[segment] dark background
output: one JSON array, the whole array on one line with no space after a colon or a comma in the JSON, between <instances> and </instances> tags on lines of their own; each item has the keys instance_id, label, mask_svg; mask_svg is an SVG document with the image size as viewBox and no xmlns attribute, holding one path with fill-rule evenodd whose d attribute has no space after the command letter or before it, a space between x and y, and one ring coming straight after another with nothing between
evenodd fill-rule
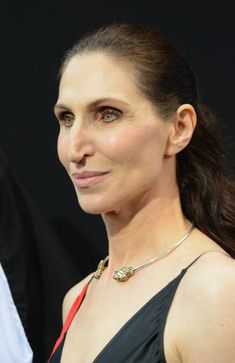
<instances>
[{"instance_id":1,"label":"dark background","mask_svg":"<svg viewBox=\"0 0 235 363\"><path fill-rule=\"evenodd\" d=\"M200 81L202 98L224 123L227 130L227 145L234 149L235 130L234 115L235 48L234 1L226 1L144 1L54 1L16 1L11 3L6 1L1 3L1 98L0 145L6 152L11 163L33 195L44 215L49 219L68 250L83 276L95 268L97 261L106 254L106 240L104 228L100 217L86 215L79 208L73 188L65 172L57 159L56 142L58 127L52 111L57 95L57 87L56 76L60 61L66 49L71 46L81 33L101 25L115 21L133 22L153 26L168 37L186 56Z\"/></svg>"}]
</instances>

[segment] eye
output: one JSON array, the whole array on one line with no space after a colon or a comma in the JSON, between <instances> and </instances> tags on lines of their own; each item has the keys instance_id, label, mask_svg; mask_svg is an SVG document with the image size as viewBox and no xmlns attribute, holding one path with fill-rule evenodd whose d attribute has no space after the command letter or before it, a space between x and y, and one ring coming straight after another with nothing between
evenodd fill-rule
<instances>
[{"instance_id":1,"label":"eye","mask_svg":"<svg viewBox=\"0 0 235 363\"><path fill-rule=\"evenodd\" d=\"M119 110L111 108L102 107L102 109L97 113L97 117L96 120L98 121L102 121L106 123L109 123L115 121L119 116L120 118L121 112Z\"/></svg>"},{"instance_id":2,"label":"eye","mask_svg":"<svg viewBox=\"0 0 235 363\"><path fill-rule=\"evenodd\" d=\"M62 112L59 116L59 122L62 124L66 127L71 127L73 125L74 121L74 117L71 113L67 112Z\"/></svg>"}]
</instances>

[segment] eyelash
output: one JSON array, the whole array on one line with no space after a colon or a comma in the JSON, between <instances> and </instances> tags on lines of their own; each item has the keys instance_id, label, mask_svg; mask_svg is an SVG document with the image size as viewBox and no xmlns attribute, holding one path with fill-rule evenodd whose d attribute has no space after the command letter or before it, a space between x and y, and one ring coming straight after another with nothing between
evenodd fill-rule
<instances>
[{"instance_id":1,"label":"eyelash","mask_svg":"<svg viewBox=\"0 0 235 363\"><path fill-rule=\"evenodd\" d=\"M111 114L115 116L115 119L113 120L107 120L105 121L103 120L104 123L111 123L117 120L117 118L121 116L121 111L115 108L110 107L106 106L103 106L97 113L104 117L108 115L109 114Z\"/></svg>"},{"instance_id":2,"label":"eyelash","mask_svg":"<svg viewBox=\"0 0 235 363\"><path fill-rule=\"evenodd\" d=\"M107 120L105 121L103 120L104 123L111 123L116 121L118 117L120 117L122 113L121 111L115 108L107 106L102 106L96 113L95 111L96 116L98 114L104 117L108 115L109 114L111 114L115 116L115 119L113 120ZM74 117L71 112L63 111L65 112L61 112L58 116L58 119L61 124L65 124L63 125L68 128L72 126ZM70 120L68 124L66 124L66 119L69 118L69 120ZM98 120L96 119L97 122L102 122L102 118L100 121L100 119Z\"/></svg>"},{"instance_id":3,"label":"eyelash","mask_svg":"<svg viewBox=\"0 0 235 363\"><path fill-rule=\"evenodd\" d=\"M70 122L73 118L73 117L71 113L64 111L66 112L61 112L58 116L59 123L64 125L66 127L71 127L72 125L73 124L69 125L66 125L66 118L68 117L70 118Z\"/></svg>"}]
</instances>

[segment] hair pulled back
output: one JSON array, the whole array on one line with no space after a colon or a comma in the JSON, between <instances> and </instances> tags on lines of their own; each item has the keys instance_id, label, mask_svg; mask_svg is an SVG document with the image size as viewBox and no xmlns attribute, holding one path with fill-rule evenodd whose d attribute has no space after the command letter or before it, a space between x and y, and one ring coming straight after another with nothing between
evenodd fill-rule
<instances>
[{"instance_id":1,"label":"hair pulled back","mask_svg":"<svg viewBox=\"0 0 235 363\"><path fill-rule=\"evenodd\" d=\"M218 132L215 120L213 116L200 101L197 82L186 60L173 46L169 41L156 31L150 28L131 24L113 24L83 35L77 42L66 54L60 70L61 76L72 56L94 52L101 52L113 57L127 64L134 76L135 81L140 91L155 105L162 117L166 119L173 115L181 104L188 103L194 107L197 115L197 124L192 138L188 146L176 155L176 175L180 193L181 203L184 215L199 229L215 241L235 258L235 183L226 175L225 164L225 155L222 140Z\"/></svg>"}]
</instances>

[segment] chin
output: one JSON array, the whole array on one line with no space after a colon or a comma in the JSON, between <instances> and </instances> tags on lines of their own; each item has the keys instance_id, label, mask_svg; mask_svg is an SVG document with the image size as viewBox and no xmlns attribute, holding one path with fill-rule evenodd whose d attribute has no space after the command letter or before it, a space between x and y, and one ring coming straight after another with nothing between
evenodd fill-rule
<instances>
[{"instance_id":1,"label":"chin","mask_svg":"<svg viewBox=\"0 0 235 363\"><path fill-rule=\"evenodd\" d=\"M93 215L101 214L105 213L110 210L110 205L108 205L107 201L106 203L97 198L96 198L93 196L82 196L84 197L78 196L78 202L80 206L81 209L85 212L89 214L95 214Z\"/></svg>"},{"instance_id":2,"label":"chin","mask_svg":"<svg viewBox=\"0 0 235 363\"><path fill-rule=\"evenodd\" d=\"M80 207L85 213L95 215L99 215L103 213L99 208L86 207L88 206L84 207L84 206L80 204Z\"/></svg>"}]
</instances>

